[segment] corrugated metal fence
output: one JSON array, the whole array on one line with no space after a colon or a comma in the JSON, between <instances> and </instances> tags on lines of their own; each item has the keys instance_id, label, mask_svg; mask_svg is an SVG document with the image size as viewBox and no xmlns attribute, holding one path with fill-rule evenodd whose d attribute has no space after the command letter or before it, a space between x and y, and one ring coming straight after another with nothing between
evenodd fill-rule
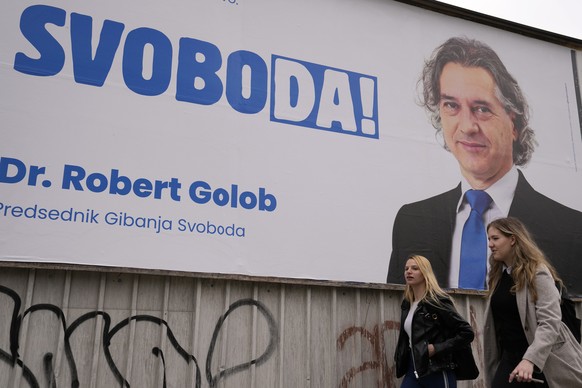
<instances>
[{"instance_id":1,"label":"corrugated metal fence","mask_svg":"<svg viewBox=\"0 0 582 388\"><path fill-rule=\"evenodd\" d=\"M0 387L339 387L398 387L400 382L395 378L393 356L399 325L401 289L383 285L357 285L275 279L240 279L217 276L142 272L117 272L113 269L84 269L77 267L31 267L22 265L0 267ZM478 336L472 347L478 364L482 363L482 345L481 331L485 301L479 294L453 294L458 309L471 323ZM471 382L460 382L459 387L483 387L483 382L479 379Z\"/></svg>"}]
</instances>

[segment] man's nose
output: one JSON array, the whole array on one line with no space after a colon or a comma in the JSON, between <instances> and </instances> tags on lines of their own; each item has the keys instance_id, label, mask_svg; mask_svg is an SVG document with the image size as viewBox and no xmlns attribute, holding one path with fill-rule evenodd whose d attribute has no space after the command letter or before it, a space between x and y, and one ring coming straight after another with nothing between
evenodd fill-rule
<instances>
[{"instance_id":1,"label":"man's nose","mask_svg":"<svg viewBox=\"0 0 582 388\"><path fill-rule=\"evenodd\" d=\"M460 128L463 133L470 133L477 132L479 129L478 122L474 114L470 108L464 108L459 112L459 120L460 120L459 124Z\"/></svg>"}]
</instances>

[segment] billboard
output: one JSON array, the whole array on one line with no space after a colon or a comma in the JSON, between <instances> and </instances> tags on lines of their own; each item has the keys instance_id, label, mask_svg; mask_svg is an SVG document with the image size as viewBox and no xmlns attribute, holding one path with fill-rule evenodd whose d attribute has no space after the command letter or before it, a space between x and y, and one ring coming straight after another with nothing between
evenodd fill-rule
<instances>
[{"instance_id":1,"label":"billboard","mask_svg":"<svg viewBox=\"0 0 582 388\"><path fill-rule=\"evenodd\" d=\"M431 256L434 250L406 241L393 253L395 221L403 205L426 199L455 188L464 177L454 154L444 149L442 139L419 101L419 77L433 50L452 37L475 39L491 47L517 81L531 109L530 124L538 144L526 165L511 169L540 193L563 205L573 217L560 241L546 240L575 254L582 236L577 216L582 208L581 135L572 50L556 45L396 2L322 0L315 2L216 0L160 2L156 1L46 1L41 3L9 0L1 4L0 88L0 260L13 261L56 262L157 269L379 283L386 282L391 259L394 267L411 250ZM552 258L572 291L582 295L571 274L581 274L581 264ZM442 276L449 277L450 257L443 257ZM418 237L431 231L421 228L427 219L418 218ZM449 239L428 234L425 241ZM564 219L552 211L554 224Z\"/></svg>"}]
</instances>

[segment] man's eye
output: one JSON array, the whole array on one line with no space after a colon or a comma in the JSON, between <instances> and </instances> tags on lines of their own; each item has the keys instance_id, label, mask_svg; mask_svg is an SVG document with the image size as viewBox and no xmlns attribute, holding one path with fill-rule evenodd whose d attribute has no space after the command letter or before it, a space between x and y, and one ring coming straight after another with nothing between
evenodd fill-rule
<instances>
[{"instance_id":1,"label":"man's eye","mask_svg":"<svg viewBox=\"0 0 582 388\"><path fill-rule=\"evenodd\" d=\"M448 101L446 101L441 103L441 114L449 116L453 116L457 114L459 112L460 108L459 104L454 102Z\"/></svg>"},{"instance_id":2,"label":"man's eye","mask_svg":"<svg viewBox=\"0 0 582 388\"><path fill-rule=\"evenodd\" d=\"M477 106L472 109L475 114L479 116L488 116L492 115L493 111L492 113L491 109L485 106Z\"/></svg>"}]
</instances>

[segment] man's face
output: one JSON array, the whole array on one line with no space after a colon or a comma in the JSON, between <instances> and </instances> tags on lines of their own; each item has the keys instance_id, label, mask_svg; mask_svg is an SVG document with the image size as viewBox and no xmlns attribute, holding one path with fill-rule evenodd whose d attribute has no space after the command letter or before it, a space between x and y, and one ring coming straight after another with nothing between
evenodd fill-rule
<instances>
[{"instance_id":1,"label":"man's face","mask_svg":"<svg viewBox=\"0 0 582 388\"><path fill-rule=\"evenodd\" d=\"M517 137L511 115L507 113L495 94L495 81L486 69L475 67L464 67L455 63L447 63L443 69L440 79L440 90L441 94L439 106L444 137L446 144L458 161L463 175L474 188L485 189L505 175L513 166L512 146Z\"/></svg>"}]
</instances>

